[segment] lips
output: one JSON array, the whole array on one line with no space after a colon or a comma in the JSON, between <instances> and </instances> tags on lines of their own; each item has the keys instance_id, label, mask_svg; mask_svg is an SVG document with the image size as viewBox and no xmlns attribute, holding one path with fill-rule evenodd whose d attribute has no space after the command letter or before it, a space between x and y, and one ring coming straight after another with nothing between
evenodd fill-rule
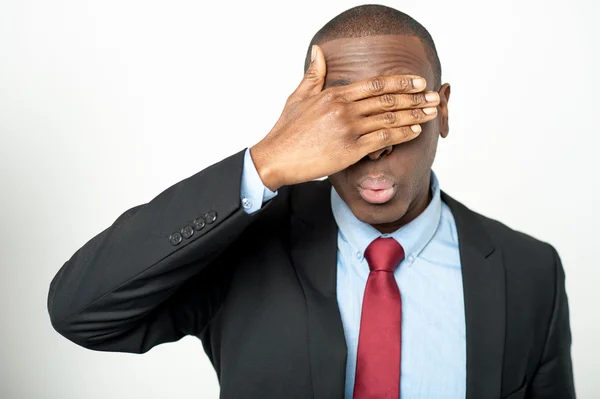
<instances>
[{"instance_id":1,"label":"lips","mask_svg":"<svg viewBox=\"0 0 600 399\"><path fill-rule=\"evenodd\" d=\"M394 195L396 191L396 186L391 180L383 178L371 178L367 177L360 182L358 189L361 196L365 201L374 204L382 204L389 201Z\"/></svg>"}]
</instances>

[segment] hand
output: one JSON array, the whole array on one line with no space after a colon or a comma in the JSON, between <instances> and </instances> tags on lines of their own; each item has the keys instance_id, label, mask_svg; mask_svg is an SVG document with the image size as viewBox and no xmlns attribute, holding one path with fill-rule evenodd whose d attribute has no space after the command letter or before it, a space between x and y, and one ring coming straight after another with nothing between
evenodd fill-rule
<instances>
[{"instance_id":1,"label":"hand","mask_svg":"<svg viewBox=\"0 0 600 399\"><path fill-rule=\"evenodd\" d=\"M368 154L389 146L412 140L421 133L420 124L436 118L439 95L435 92L423 92L427 82L422 77L410 75L380 76L339 87L332 87L322 91L326 73L325 59L320 47L315 45L312 51L312 61L300 85L290 96L278 121L269 133L258 143L250 148L250 154L264 185L273 191L284 185L290 185L308 181L333 174L357 162Z\"/></svg>"}]
</instances>

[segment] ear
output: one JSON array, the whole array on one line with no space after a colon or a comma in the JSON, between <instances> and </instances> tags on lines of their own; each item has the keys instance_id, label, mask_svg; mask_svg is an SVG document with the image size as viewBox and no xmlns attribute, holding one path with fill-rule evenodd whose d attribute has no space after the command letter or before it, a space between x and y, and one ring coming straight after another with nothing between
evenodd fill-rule
<instances>
[{"instance_id":1,"label":"ear","mask_svg":"<svg viewBox=\"0 0 600 399\"><path fill-rule=\"evenodd\" d=\"M451 92L451 88L449 83L443 84L438 92L440 97L440 102L439 106L441 119L440 120L440 134L442 138L446 138L449 134L448 111L448 104Z\"/></svg>"}]
</instances>

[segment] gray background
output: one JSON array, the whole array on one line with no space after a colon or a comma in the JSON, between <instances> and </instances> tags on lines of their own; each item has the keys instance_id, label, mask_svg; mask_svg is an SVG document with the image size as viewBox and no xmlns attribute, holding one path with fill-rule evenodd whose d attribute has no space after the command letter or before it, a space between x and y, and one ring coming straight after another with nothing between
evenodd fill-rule
<instances>
[{"instance_id":1,"label":"gray background","mask_svg":"<svg viewBox=\"0 0 600 399\"><path fill-rule=\"evenodd\" d=\"M0 162L1 168L0 247L0 397L8 399L216 398L219 392L215 374L195 337L159 347L142 356L91 352L73 345L51 329L45 306L49 282L63 263L86 241L105 228L126 209L148 201L170 185L261 139L275 123L286 99L301 79L305 51L312 34L333 16L359 2L350 1L254 2L38 0L0 1ZM414 16L433 33L443 65L443 80L452 83L450 114L451 135L441 142L434 167L444 190L474 209L555 245L564 261L572 315L573 355L579 398L600 398L597 364L600 356L598 231L600 195L598 172L599 46L598 3L593 1L454 1L384 2Z\"/></svg>"}]
</instances>

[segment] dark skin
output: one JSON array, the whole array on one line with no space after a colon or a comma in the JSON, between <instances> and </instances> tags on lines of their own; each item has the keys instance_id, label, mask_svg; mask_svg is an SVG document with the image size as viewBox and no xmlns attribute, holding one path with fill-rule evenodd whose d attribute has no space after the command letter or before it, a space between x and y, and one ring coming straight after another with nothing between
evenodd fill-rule
<instances>
[{"instance_id":1,"label":"dark skin","mask_svg":"<svg viewBox=\"0 0 600 399\"><path fill-rule=\"evenodd\" d=\"M445 84L437 92L433 91L434 77L423 46L417 37L400 35L387 35L359 38L336 39L312 47L312 61L301 83L288 99L280 118L268 135L250 149L250 154L263 183L273 191L284 185L298 184L329 175L330 181L358 219L373 226L383 233L394 231L420 214L430 201L429 187L431 166L435 156L438 134L444 137L448 134L448 101L450 93L449 85ZM364 178L380 179L384 178L393 183L392 196L388 201L376 204L366 201L360 194L359 185Z\"/></svg>"},{"instance_id":2,"label":"dark skin","mask_svg":"<svg viewBox=\"0 0 600 399\"><path fill-rule=\"evenodd\" d=\"M330 181L338 193L359 220L372 225L382 233L391 233L414 219L423 212L431 200L430 181L430 172L435 156L439 134L445 138L448 134L448 102L450 95L450 84L444 84L438 91L440 98L438 109L438 118L421 124L423 132L413 140L386 148L372 153L345 169L329 176ZM324 88L352 83L373 76L396 75L418 75L426 78L428 90L433 90L434 76L423 45L419 39L413 36L391 36L387 35L358 38L345 38L326 42L321 45L327 61L327 73ZM383 175L396 183L398 189L393 198L384 204L371 204L362 199L357 189L357 180L366 174L373 175Z\"/></svg>"}]
</instances>

